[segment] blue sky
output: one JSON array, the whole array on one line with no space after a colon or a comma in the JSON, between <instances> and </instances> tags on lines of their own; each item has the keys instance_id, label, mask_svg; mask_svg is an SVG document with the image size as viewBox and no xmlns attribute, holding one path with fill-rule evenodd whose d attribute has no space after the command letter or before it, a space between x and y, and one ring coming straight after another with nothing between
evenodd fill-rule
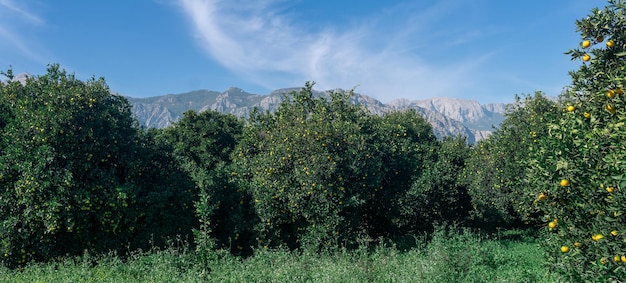
<instances>
[{"instance_id":1,"label":"blue sky","mask_svg":"<svg viewBox=\"0 0 626 283\"><path fill-rule=\"evenodd\" d=\"M593 7L602 7L608 3L604 0L547 1L543 0L511 1L489 0L411 0L407 1L353 0L118 0L96 1L64 0L0 0L0 70L6 70L11 65L15 73L44 74L47 64L56 63L81 79L104 77L113 91L132 97L146 97L204 89L223 91L234 85L250 93L265 94L279 88L303 86L306 81L316 81L316 89L352 89L385 102L398 98L419 99L438 97L474 99L482 103L513 101L514 94L528 94L540 90L556 97L570 81L568 71L577 69L581 61L572 61L564 52L577 46L581 40L575 29L575 20L585 17Z\"/></svg>"}]
</instances>

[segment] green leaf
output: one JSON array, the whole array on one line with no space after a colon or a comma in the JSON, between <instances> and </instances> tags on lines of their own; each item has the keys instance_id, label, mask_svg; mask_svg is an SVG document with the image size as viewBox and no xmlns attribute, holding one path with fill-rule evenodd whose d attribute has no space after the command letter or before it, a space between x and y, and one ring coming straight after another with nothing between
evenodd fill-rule
<instances>
[{"instance_id":1,"label":"green leaf","mask_svg":"<svg viewBox=\"0 0 626 283\"><path fill-rule=\"evenodd\" d=\"M567 165L569 165L568 161L562 159L557 161L556 168L557 171L562 170L566 170L570 167Z\"/></svg>"}]
</instances>

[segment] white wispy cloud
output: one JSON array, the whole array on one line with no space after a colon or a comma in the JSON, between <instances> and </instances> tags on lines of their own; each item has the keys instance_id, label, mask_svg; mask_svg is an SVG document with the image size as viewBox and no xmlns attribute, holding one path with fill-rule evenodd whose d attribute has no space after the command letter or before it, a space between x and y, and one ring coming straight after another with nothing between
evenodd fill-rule
<instances>
[{"instance_id":1,"label":"white wispy cloud","mask_svg":"<svg viewBox=\"0 0 626 283\"><path fill-rule=\"evenodd\" d=\"M28 11L24 8L15 3L13 0L0 0L0 6L15 14L19 15L20 18L24 19L33 24L43 24L43 20L39 17L31 12Z\"/></svg>"},{"instance_id":2,"label":"white wispy cloud","mask_svg":"<svg viewBox=\"0 0 626 283\"><path fill-rule=\"evenodd\" d=\"M19 2L20 4L12 0L0 0L0 51L6 54L15 53L19 54L33 61L43 62L43 60L39 54L33 48L29 42L28 37L22 34L22 26L35 26L39 27L45 24L44 20L40 17L26 8L23 4L23 2ZM6 66L0 66L3 68Z\"/></svg>"},{"instance_id":3,"label":"white wispy cloud","mask_svg":"<svg viewBox=\"0 0 626 283\"><path fill-rule=\"evenodd\" d=\"M407 9L401 5L394 7L377 16L370 15L369 20L350 24L346 27L336 26L325 26L312 31L282 9L284 2L268 0L260 1L178 0L191 22L198 40L210 57L229 69L252 81L269 89L301 85L306 81L315 81L320 89L357 87L358 92L373 96L384 101L391 97L422 98L434 96L452 96L458 90L473 85L472 72L488 57L490 53L467 60L456 61L447 65L431 62L417 51L423 47L416 38L431 36L424 33L432 32L432 24L444 17L448 8L447 4L437 4L417 13L409 14L403 19L394 19L397 23L391 26L381 24L399 10ZM476 35L460 30L456 40L445 43L449 45L460 45L466 39Z\"/></svg>"}]
</instances>

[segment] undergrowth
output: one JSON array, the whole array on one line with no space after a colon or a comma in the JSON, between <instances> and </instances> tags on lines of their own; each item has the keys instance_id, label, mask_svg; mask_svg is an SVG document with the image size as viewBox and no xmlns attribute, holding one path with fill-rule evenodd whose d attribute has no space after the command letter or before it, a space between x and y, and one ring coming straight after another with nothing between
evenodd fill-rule
<instances>
[{"instance_id":1,"label":"undergrowth","mask_svg":"<svg viewBox=\"0 0 626 283\"><path fill-rule=\"evenodd\" d=\"M492 235L484 235L464 229L437 229L428 236L414 237L413 248L400 249L394 244L363 245L355 250L343 250L315 252L307 248L295 251L284 249L257 249L254 255L245 259L224 253L215 255L211 260L201 259L197 252L181 248L172 248L147 252L139 252L123 259L113 254L98 257L87 255L44 263L32 263L21 269L11 270L0 267L0 281L5 282L554 282L558 280L544 268L544 258L533 236L523 231L506 231Z\"/></svg>"}]
</instances>

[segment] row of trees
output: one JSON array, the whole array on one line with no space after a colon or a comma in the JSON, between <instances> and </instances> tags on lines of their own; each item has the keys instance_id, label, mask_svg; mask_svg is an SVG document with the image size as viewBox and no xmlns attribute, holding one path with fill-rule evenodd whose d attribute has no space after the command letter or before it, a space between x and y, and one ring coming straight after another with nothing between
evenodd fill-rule
<instances>
[{"instance_id":1,"label":"row of trees","mask_svg":"<svg viewBox=\"0 0 626 283\"><path fill-rule=\"evenodd\" d=\"M437 224L451 221L482 228L531 226L541 228L552 268L563 273L570 281L623 278L626 274L626 205L624 201L626 144L623 88L626 48L626 8L621 1L611 1L610 5L577 22L583 41L580 48L569 51L573 59L583 59L583 66L572 74L573 83L557 102L540 93L519 97L507 108L506 119L489 139L469 147L463 137L436 140L429 124L413 110L376 116L349 102L351 93L332 93L329 98L314 97L311 83L298 92L286 96L276 113L254 112L245 120L211 111L185 113L183 118L168 129L141 129L134 120L127 100L111 93L102 79L81 82L52 64L46 74L23 82L0 82L0 250L3 263L10 266L67 255L114 250L120 252L163 244L174 237L184 237L202 250L226 249L236 254L248 255L256 248L278 247L323 249L354 246L368 239L394 239L430 230ZM4 74L12 78L11 69Z\"/></svg>"},{"instance_id":2,"label":"row of trees","mask_svg":"<svg viewBox=\"0 0 626 283\"><path fill-rule=\"evenodd\" d=\"M52 64L46 74L20 82L12 80L11 69L4 74L10 80L0 83L0 223L0 245L3 263L13 266L32 260L44 260L60 256L115 251L120 253L162 245L175 237L183 237L201 249L227 249L236 254L250 254L255 247L285 246L293 249L305 246L320 249L355 246L362 239L395 238L432 229L433 225L447 221L479 223L480 214L472 213L473 196L463 172L471 152L463 137L436 140L430 125L414 111L397 112L378 117L349 102L351 93L333 93L329 99L312 96L312 84L308 84L299 92L288 95L276 113L253 112L247 121L215 112L187 112L174 126L164 129L141 129L133 118L128 100L110 93L103 79L81 81Z\"/></svg>"},{"instance_id":3,"label":"row of trees","mask_svg":"<svg viewBox=\"0 0 626 283\"><path fill-rule=\"evenodd\" d=\"M197 244L204 247L228 247L234 253L249 254L253 247L269 247L284 246L294 249L304 246L320 249L355 245L362 239L392 238L430 229L435 221L467 220L469 198L464 186L457 185L456 172L462 166L469 149L462 138L437 141L429 124L414 111L392 113L382 116L373 115L348 101L352 93L332 93L329 99L313 96L312 84L307 84L302 90L287 97L275 113L253 112L245 124L231 116L208 111L201 113L187 112L183 118L172 127L164 130L161 135L173 145L182 167L193 175L200 192L200 200L196 203L197 213L203 226L196 233Z\"/></svg>"},{"instance_id":4,"label":"row of trees","mask_svg":"<svg viewBox=\"0 0 626 283\"><path fill-rule=\"evenodd\" d=\"M332 93L329 98L313 97L312 84L287 96L275 113L253 112L247 120L211 111L199 113L191 111L171 127L164 129L141 129L133 118L128 100L110 93L103 79L81 82L52 64L45 75L29 79L24 83L10 81L0 84L1 95L0 199L1 243L3 263L14 266L32 260L44 260L60 256L114 250L120 253L162 245L175 237L183 237L202 250L227 249L236 254L249 255L254 248L284 246L294 249L304 246L319 249L354 246L364 239L395 239L429 230L440 223L454 222L486 228L519 226L531 220L523 205L520 174L524 170L530 147L546 132L532 132L559 114L556 104L539 93L520 99L508 109L507 119L491 138L470 148L463 137L436 140L430 125L414 111L395 112L377 116L350 102L351 93ZM5 75L12 78L10 69Z\"/></svg>"}]
</instances>

